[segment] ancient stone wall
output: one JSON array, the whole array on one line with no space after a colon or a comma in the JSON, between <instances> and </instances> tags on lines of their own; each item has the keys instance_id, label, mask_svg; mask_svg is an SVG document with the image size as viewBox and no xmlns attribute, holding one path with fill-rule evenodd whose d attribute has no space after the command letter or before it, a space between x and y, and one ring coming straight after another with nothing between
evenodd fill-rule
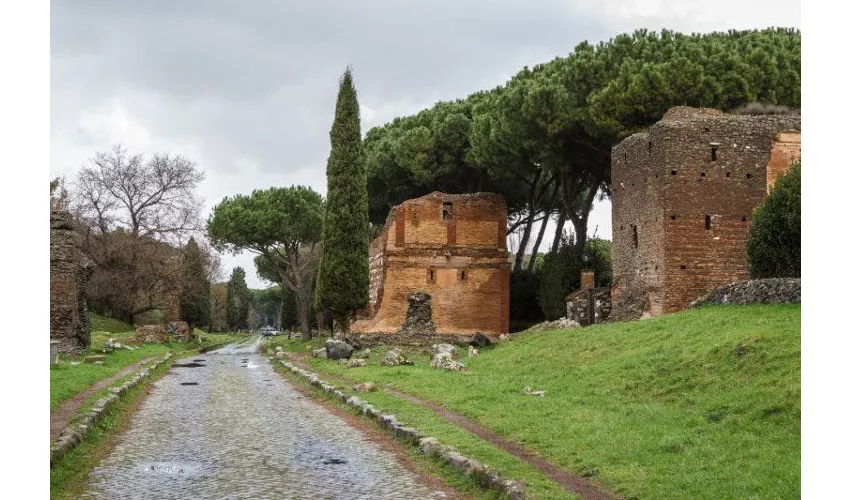
<instances>
[{"instance_id":1,"label":"ancient stone wall","mask_svg":"<svg viewBox=\"0 0 850 500\"><path fill-rule=\"evenodd\" d=\"M509 296L509 266L505 234L507 213L502 196L486 193L461 195L433 194L407 201L395 208L388 218L384 231L370 247L371 270L370 285L370 315L352 324L352 332L369 333L397 333L406 318L408 294L426 291L432 298L432 313L437 335L472 335L477 332L493 335L508 332Z\"/></svg>"},{"instance_id":2,"label":"ancient stone wall","mask_svg":"<svg viewBox=\"0 0 850 500\"><path fill-rule=\"evenodd\" d=\"M610 288L589 288L577 290L565 298L565 317L569 320L574 321L583 326L605 322L609 316L612 308L611 293Z\"/></svg>"},{"instance_id":3,"label":"ancient stone wall","mask_svg":"<svg viewBox=\"0 0 850 500\"><path fill-rule=\"evenodd\" d=\"M86 294L87 284L93 270L93 263L80 251L80 235L73 230L71 215L63 211L51 211L50 226L50 339L59 341L58 351L63 354L78 354L90 346L90 332Z\"/></svg>"},{"instance_id":4,"label":"ancient stone wall","mask_svg":"<svg viewBox=\"0 0 850 500\"><path fill-rule=\"evenodd\" d=\"M654 315L681 310L697 297L721 285L748 278L745 244L753 209L762 202L773 179L788 168L790 159L799 157L800 116L790 115L728 115L712 110L674 108L646 132L631 136L612 149L613 258L615 309L622 291L632 288L646 290L646 313Z\"/></svg>"}]
</instances>

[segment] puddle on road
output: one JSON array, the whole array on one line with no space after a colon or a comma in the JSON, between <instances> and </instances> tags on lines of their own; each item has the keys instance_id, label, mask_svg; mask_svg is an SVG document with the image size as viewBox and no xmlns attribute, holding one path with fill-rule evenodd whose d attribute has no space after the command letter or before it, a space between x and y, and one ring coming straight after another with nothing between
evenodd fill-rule
<instances>
[{"instance_id":1,"label":"puddle on road","mask_svg":"<svg viewBox=\"0 0 850 500\"><path fill-rule=\"evenodd\" d=\"M346 464L348 462L347 461L343 459L332 458L323 461L323 464L328 465Z\"/></svg>"},{"instance_id":2,"label":"puddle on road","mask_svg":"<svg viewBox=\"0 0 850 500\"><path fill-rule=\"evenodd\" d=\"M183 382L179 384L185 386L196 386L199 384L196 382Z\"/></svg>"},{"instance_id":3,"label":"puddle on road","mask_svg":"<svg viewBox=\"0 0 850 500\"><path fill-rule=\"evenodd\" d=\"M192 360L195 362L206 362L206 359L194 359L196 360Z\"/></svg>"},{"instance_id":4,"label":"puddle on road","mask_svg":"<svg viewBox=\"0 0 850 500\"><path fill-rule=\"evenodd\" d=\"M186 474L192 474L198 471L199 467L196 465L192 465L184 463L172 462L149 462L139 464L139 466L145 473L152 474L165 474L169 475Z\"/></svg>"},{"instance_id":5,"label":"puddle on road","mask_svg":"<svg viewBox=\"0 0 850 500\"><path fill-rule=\"evenodd\" d=\"M205 367L206 365L193 362L189 362L191 363L176 363L172 364L172 368L188 368Z\"/></svg>"}]
</instances>

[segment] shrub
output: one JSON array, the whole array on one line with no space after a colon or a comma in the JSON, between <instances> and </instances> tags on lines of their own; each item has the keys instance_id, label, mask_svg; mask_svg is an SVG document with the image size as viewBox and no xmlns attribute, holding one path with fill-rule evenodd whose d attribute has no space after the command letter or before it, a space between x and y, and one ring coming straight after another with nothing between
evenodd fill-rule
<instances>
[{"instance_id":1,"label":"shrub","mask_svg":"<svg viewBox=\"0 0 850 500\"><path fill-rule=\"evenodd\" d=\"M785 174L779 176L770 193L761 205L755 209L752 215L752 223L746 245L751 277L756 278L765 278L786 277L799 278L801 274L801 164L796 160Z\"/></svg>"},{"instance_id":2,"label":"shrub","mask_svg":"<svg viewBox=\"0 0 850 500\"><path fill-rule=\"evenodd\" d=\"M543 321L544 317L538 301L538 292L540 285L540 272L522 270L510 273L510 331L521 331L529 326Z\"/></svg>"}]
</instances>

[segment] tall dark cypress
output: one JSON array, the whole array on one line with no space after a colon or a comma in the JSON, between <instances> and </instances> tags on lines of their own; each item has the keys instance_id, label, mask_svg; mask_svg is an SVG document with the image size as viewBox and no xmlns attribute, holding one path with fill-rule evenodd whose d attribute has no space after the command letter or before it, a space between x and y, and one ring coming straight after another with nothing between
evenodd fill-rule
<instances>
[{"instance_id":1,"label":"tall dark cypress","mask_svg":"<svg viewBox=\"0 0 850 500\"><path fill-rule=\"evenodd\" d=\"M369 271L368 253L369 237L367 180L366 168L362 150L359 107L350 68L347 68L340 81L334 120L330 134L331 150L327 165L327 198L322 241L322 254L319 266L316 290L316 304L318 309L330 311L340 323L343 331L347 331L348 323L355 310L366 306L368 301Z\"/></svg>"},{"instance_id":2,"label":"tall dark cypress","mask_svg":"<svg viewBox=\"0 0 850 500\"><path fill-rule=\"evenodd\" d=\"M227 285L226 304L226 312L229 331L235 331L248 328L247 321L250 304L250 300L248 288L245 280L246 274L243 268L237 266L232 272L230 280Z\"/></svg>"},{"instance_id":3,"label":"tall dark cypress","mask_svg":"<svg viewBox=\"0 0 850 500\"><path fill-rule=\"evenodd\" d=\"M208 324L210 316L210 285L206 278L204 257L194 238L190 237L186 247L184 261L182 269L181 292L179 299L180 317L193 329L198 326Z\"/></svg>"}]
</instances>

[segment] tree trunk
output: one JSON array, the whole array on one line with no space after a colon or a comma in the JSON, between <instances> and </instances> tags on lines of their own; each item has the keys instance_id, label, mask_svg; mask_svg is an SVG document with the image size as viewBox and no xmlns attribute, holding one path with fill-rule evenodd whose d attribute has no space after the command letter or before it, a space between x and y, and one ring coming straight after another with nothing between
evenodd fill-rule
<instances>
[{"instance_id":1,"label":"tree trunk","mask_svg":"<svg viewBox=\"0 0 850 500\"><path fill-rule=\"evenodd\" d=\"M321 333L324 328L324 311L322 310L316 310L315 315L316 315L317 333L319 337L321 337Z\"/></svg>"},{"instance_id":2,"label":"tree trunk","mask_svg":"<svg viewBox=\"0 0 850 500\"><path fill-rule=\"evenodd\" d=\"M551 205L546 211L541 227L538 234L530 256L530 260L527 267L527 271L533 271L534 267L535 260L549 220L552 209Z\"/></svg>"},{"instance_id":3,"label":"tree trunk","mask_svg":"<svg viewBox=\"0 0 850 500\"><path fill-rule=\"evenodd\" d=\"M515 255L515 259L513 271L518 273L522 268L523 260L525 249L530 238L530 235L533 229L534 217L535 213L530 213L519 246Z\"/></svg>"},{"instance_id":4,"label":"tree trunk","mask_svg":"<svg viewBox=\"0 0 850 500\"><path fill-rule=\"evenodd\" d=\"M563 228L567 219L565 215L563 210L560 210L558 216L558 220L555 231L555 237L552 245L549 252L553 252L557 253L560 247L562 236Z\"/></svg>"},{"instance_id":5,"label":"tree trunk","mask_svg":"<svg viewBox=\"0 0 850 500\"><path fill-rule=\"evenodd\" d=\"M296 293L298 304L298 314L302 335L302 340L311 340L312 338L309 322L310 297L308 288L302 285L302 286Z\"/></svg>"},{"instance_id":6,"label":"tree trunk","mask_svg":"<svg viewBox=\"0 0 850 500\"><path fill-rule=\"evenodd\" d=\"M593 202L600 185L602 181L598 181L587 192L584 199L580 200L577 211L570 206L564 206L566 213L574 227L576 238L576 245L582 250L587 240L587 227L589 215L592 209Z\"/></svg>"},{"instance_id":7,"label":"tree trunk","mask_svg":"<svg viewBox=\"0 0 850 500\"><path fill-rule=\"evenodd\" d=\"M533 181L530 185L529 195L527 204L528 216L525 229L515 256L513 271L518 273L522 268L523 260L525 249L527 245L533 225L536 212L536 191L540 179L541 171L537 170Z\"/></svg>"}]
</instances>

